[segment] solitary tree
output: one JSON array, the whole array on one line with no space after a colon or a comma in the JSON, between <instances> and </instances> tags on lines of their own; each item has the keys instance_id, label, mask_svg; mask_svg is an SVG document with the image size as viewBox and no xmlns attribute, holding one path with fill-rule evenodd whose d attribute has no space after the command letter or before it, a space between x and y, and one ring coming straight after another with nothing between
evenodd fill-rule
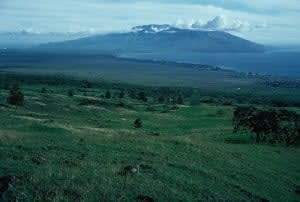
<instances>
[{"instance_id":1,"label":"solitary tree","mask_svg":"<svg viewBox=\"0 0 300 202\"><path fill-rule=\"evenodd\" d=\"M163 96L160 96L158 99L159 104L160 103L164 103L165 99Z\"/></svg>"},{"instance_id":2,"label":"solitary tree","mask_svg":"<svg viewBox=\"0 0 300 202\"><path fill-rule=\"evenodd\" d=\"M16 83L10 90L10 93L8 97L7 98L7 103L12 105L21 106L24 104L24 96L19 87Z\"/></svg>"},{"instance_id":3,"label":"solitary tree","mask_svg":"<svg viewBox=\"0 0 300 202\"><path fill-rule=\"evenodd\" d=\"M110 91L108 89L105 94L105 98L108 99L110 99L112 97Z\"/></svg>"},{"instance_id":4,"label":"solitary tree","mask_svg":"<svg viewBox=\"0 0 300 202\"><path fill-rule=\"evenodd\" d=\"M145 102L149 101L148 100L145 93L143 92L139 92L138 95L138 99L143 101Z\"/></svg>"},{"instance_id":5,"label":"solitary tree","mask_svg":"<svg viewBox=\"0 0 300 202\"><path fill-rule=\"evenodd\" d=\"M177 104L183 104L184 102L182 96L179 96L176 101Z\"/></svg>"},{"instance_id":6,"label":"solitary tree","mask_svg":"<svg viewBox=\"0 0 300 202\"><path fill-rule=\"evenodd\" d=\"M122 99L123 97L124 99L125 94L123 90L119 93L118 98Z\"/></svg>"},{"instance_id":7,"label":"solitary tree","mask_svg":"<svg viewBox=\"0 0 300 202\"><path fill-rule=\"evenodd\" d=\"M74 96L74 92L71 88L69 91L68 89L68 96L70 97Z\"/></svg>"},{"instance_id":8,"label":"solitary tree","mask_svg":"<svg viewBox=\"0 0 300 202\"><path fill-rule=\"evenodd\" d=\"M42 93L46 93L46 91L47 91L45 87L42 87L40 92Z\"/></svg>"},{"instance_id":9,"label":"solitary tree","mask_svg":"<svg viewBox=\"0 0 300 202\"><path fill-rule=\"evenodd\" d=\"M135 120L134 125L135 128L141 128L142 126L142 120L139 118Z\"/></svg>"}]
</instances>

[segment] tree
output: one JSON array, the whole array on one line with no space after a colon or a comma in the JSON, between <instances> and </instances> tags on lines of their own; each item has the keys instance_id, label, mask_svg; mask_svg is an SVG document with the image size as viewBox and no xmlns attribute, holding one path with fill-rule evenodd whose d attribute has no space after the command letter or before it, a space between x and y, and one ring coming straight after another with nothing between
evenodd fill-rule
<instances>
[{"instance_id":1,"label":"tree","mask_svg":"<svg viewBox=\"0 0 300 202\"><path fill-rule=\"evenodd\" d=\"M181 104L179 105L184 104L184 102L182 96L179 96L176 101L176 104Z\"/></svg>"},{"instance_id":2,"label":"tree","mask_svg":"<svg viewBox=\"0 0 300 202\"><path fill-rule=\"evenodd\" d=\"M134 127L137 128L141 128L142 126L142 120L139 118L135 120L134 123Z\"/></svg>"},{"instance_id":3,"label":"tree","mask_svg":"<svg viewBox=\"0 0 300 202\"><path fill-rule=\"evenodd\" d=\"M16 83L10 90L10 93L8 97L7 98L7 103L12 105L21 106L24 104L24 96L19 87Z\"/></svg>"},{"instance_id":4,"label":"tree","mask_svg":"<svg viewBox=\"0 0 300 202\"><path fill-rule=\"evenodd\" d=\"M46 93L46 88L44 87L42 87L40 91L42 93Z\"/></svg>"},{"instance_id":5,"label":"tree","mask_svg":"<svg viewBox=\"0 0 300 202\"><path fill-rule=\"evenodd\" d=\"M74 96L74 92L71 88L69 91L68 89L68 96L70 97Z\"/></svg>"},{"instance_id":6,"label":"tree","mask_svg":"<svg viewBox=\"0 0 300 202\"><path fill-rule=\"evenodd\" d=\"M105 94L105 98L107 99L111 99L112 96L111 95L110 91L108 89Z\"/></svg>"},{"instance_id":7,"label":"tree","mask_svg":"<svg viewBox=\"0 0 300 202\"><path fill-rule=\"evenodd\" d=\"M158 99L159 104L160 103L164 103L165 99L163 96L160 96Z\"/></svg>"},{"instance_id":8,"label":"tree","mask_svg":"<svg viewBox=\"0 0 300 202\"><path fill-rule=\"evenodd\" d=\"M124 99L125 94L123 90L119 93L118 98L122 99L123 97Z\"/></svg>"},{"instance_id":9,"label":"tree","mask_svg":"<svg viewBox=\"0 0 300 202\"><path fill-rule=\"evenodd\" d=\"M7 82L6 81L3 85L3 89L5 90L9 90L10 88L10 84Z\"/></svg>"},{"instance_id":10,"label":"tree","mask_svg":"<svg viewBox=\"0 0 300 202\"><path fill-rule=\"evenodd\" d=\"M92 83L86 80L83 80L82 83L82 88L92 88Z\"/></svg>"},{"instance_id":11,"label":"tree","mask_svg":"<svg viewBox=\"0 0 300 202\"><path fill-rule=\"evenodd\" d=\"M143 92L139 92L138 95L138 100L140 100L145 102L149 101L148 100L145 93Z\"/></svg>"},{"instance_id":12,"label":"tree","mask_svg":"<svg viewBox=\"0 0 300 202\"><path fill-rule=\"evenodd\" d=\"M234 125L234 132L237 132L239 130L249 130L251 132L256 134L256 143L265 142L275 143L278 142L284 142L288 146L296 144L300 141L300 117L297 113L285 110L278 110L280 111L272 110L263 110L257 109L253 107L238 107L234 112L233 121Z\"/></svg>"}]
</instances>

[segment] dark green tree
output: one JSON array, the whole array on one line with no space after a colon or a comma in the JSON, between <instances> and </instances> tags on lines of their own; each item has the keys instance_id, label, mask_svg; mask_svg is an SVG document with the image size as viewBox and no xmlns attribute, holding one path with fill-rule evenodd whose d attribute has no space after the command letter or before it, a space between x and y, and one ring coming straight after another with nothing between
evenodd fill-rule
<instances>
[{"instance_id":1,"label":"dark green tree","mask_svg":"<svg viewBox=\"0 0 300 202\"><path fill-rule=\"evenodd\" d=\"M159 104L160 103L164 103L165 99L163 96L160 96L158 99Z\"/></svg>"},{"instance_id":2,"label":"dark green tree","mask_svg":"<svg viewBox=\"0 0 300 202\"><path fill-rule=\"evenodd\" d=\"M148 100L145 93L143 92L139 92L138 95L138 100L140 100L145 102L149 101Z\"/></svg>"},{"instance_id":3,"label":"dark green tree","mask_svg":"<svg viewBox=\"0 0 300 202\"><path fill-rule=\"evenodd\" d=\"M137 128L141 128L142 126L142 120L139 118L135 120L134 123L134 127Z\"/></svg>"},{"instance_id":4,"label":"dark green tree","mask_svg":"<svg viewBox=\"0 0 300 202\"><path fill-rule=\"evenodd\" d=\"M182 96L179 96L176 100L176 104L181 104L179 105L184 104L184 102Z\"/></svg>"},{"instance_id":5,"label":"dark green tree","mask_svg":"<svg viewBox=\"0 0 300 202\"><path fill-rule=\"evenodd\" d=\"M112 96L110 91L108 89L105 94L105 98L107 99L111 99Z\"/></svg>"},{"instance_id":6,"label":"dark green tree","mask_svg":"<svg viewBox=\"0 0 300 202\"><path fill-rule=\"evenodd\" d=\"M125 93L123 90L119 93L118 98L122 99L123 97L124 99Z\"/></svg>"},{"instance_id":7,"label":"dark green tree","mask_svg":"<svg viewBox=\"0 0 300 202\"><path fill-rule=\"evenodd\" d=\"M71 88L69 91L68 89L68 96L70 97L74 96L74 92Z\"/></svg>"},{"instance_id":8,"label":"dark green tree","mask_svg":"<svg viewBox=\"0 0 300 202\"><path fill-rule=\"evenodd\" d=\"M24 104L24 96L19 87L19 85L15 84L10 90L9 96L7 98L7 103L12 105L21 106Z\"/></svg>"}]
</instances>

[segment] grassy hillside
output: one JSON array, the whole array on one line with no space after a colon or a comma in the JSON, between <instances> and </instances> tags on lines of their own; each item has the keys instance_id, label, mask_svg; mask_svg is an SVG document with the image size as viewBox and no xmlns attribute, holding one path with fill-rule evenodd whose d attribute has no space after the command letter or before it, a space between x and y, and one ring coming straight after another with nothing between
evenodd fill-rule
<instances>
[{"instance_id":1,"label":"grassy hillside","mask_svg":"<svg viewBox=\"0 0 300 202\"><path fill-rule=\"evenodd\" d=\"M300 201L300 196L296 192L300 184L300 151L298 147L285 147L281 145L273 145L255 144L252 135L247 133L232 134L232 112L236 105L244 105L251 101L243 93L206 91L184 88L160 88L96 82L89 86L84 86L82 81L61 77L16 75L1 72L1 83L20 83L25 97L24 107L7 106L5 99L8 95L8 90L0 89L0 176L10 174L18 176L15 188L7 194L6 199L14 201L135 201L139 195L148 196L158 201ZM158 103L157 98L162 91L167 98L182 95L184 99L184 104L176 105L169 101ZM271 95L267 100L262 92L251 96L261 101L260 106L265 108L270 106ZM129 97L131 90L136 94L141 91L145 92L149 101L145 102ZM124 167L140 165L140 171L123 175ZM139 117L142 121L142 128L134 128L134 122ZM109 99L103 98L107 90L114 96ZM117 98L122 89L125 93L125 98ZM285 89L284 93L293 97L294 94ZM74 91L74 96L68 96L70 90ZM290 106L289 110L300 110Z\"/></svg>"}]
</instances>

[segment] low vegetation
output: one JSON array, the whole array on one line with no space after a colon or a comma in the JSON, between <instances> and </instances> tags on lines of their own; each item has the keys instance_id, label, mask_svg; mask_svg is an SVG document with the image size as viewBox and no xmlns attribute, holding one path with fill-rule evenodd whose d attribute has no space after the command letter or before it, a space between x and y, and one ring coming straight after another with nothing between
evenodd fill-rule
<instances>
[{"instance_id":1,"label":"low vegetation","mask_svg":"<svg viewBox=\"0 0 300 202\"><path fill-rule=\"evenodd\" d=\"M20 74L0 72L0 114L0 188L6 191L0 192L4 200L11 201L295 201L299 201L300 171L299 159L300 151L298 146L299 136L299 109L295 103L300 103L297 96L281 101L284 105L273 105L279 98L278 93L267 97L260 91L248 97L244 92L234 92L171 87L148 87L144 86L90 81L70 77ZM8 102L13 95L17 102Z\"/></svg>"}]
</instances>

